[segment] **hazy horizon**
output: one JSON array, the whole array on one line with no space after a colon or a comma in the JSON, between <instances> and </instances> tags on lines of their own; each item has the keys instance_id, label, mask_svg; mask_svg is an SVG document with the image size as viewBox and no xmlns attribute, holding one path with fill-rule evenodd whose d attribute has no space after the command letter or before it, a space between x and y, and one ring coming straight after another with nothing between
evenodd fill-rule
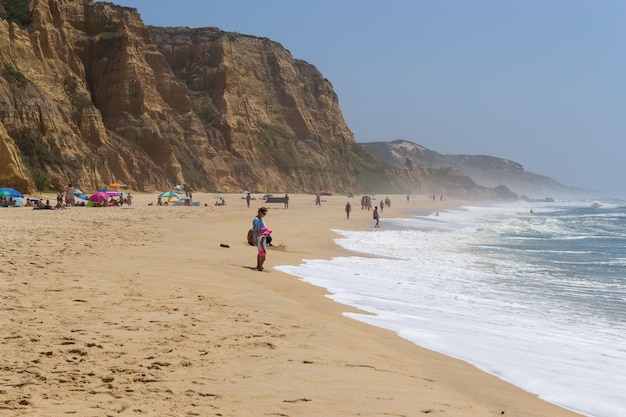
<instances>
[{"instance_id":1,"label":"hazy horizon","mask_svg":"<svg viewBox=\"0 0 626 417\"><path fill-rule=\"evenodd\" d=\"M320 1L303 3L280 0L257 2L249 0L209 3L199 0L188 0L176 7L163 0L120 0L113 3L137 8L146 24L158 26L218 27L222 30L267 38L280 43L296 58L312 63L334 86L345 119L357 142L407 140L443 154L489 155L518 162L528 171L548 176L566 185L626 196L626 168L621 155L621 141L626 135L626 121L623 114L626 109L626 60L622 45L626 35L626 3L614 0L593 3L581 0L557 0L545 2L535 0L504 2L492 0L434 2L418 0L397 0L384 3L367 0Z\"/></svg>"}]
</instances>

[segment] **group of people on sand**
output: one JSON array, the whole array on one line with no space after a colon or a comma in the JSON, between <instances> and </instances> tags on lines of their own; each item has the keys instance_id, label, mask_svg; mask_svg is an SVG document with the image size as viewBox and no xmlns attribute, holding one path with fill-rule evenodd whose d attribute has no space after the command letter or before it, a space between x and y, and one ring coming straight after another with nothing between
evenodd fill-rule
<instances>
[{"instance_id":1,"label":"group of people on sand","mask_svg":"<svg viewBox=\"0 0 626 417\"><path fill-rule=\"evenodd\" d=\"M10 197L1 197L0 200L0 207L13 207L17 206L17 201L14 199Z\"/></svg>"},{"instance_id":2,"label":"group of people on sand","mask_svg":"<svg viewBox=\"0 0 626 417\"><path fill-rule=\"evenodd\" d=\"M247 240L249 245L257 248L257 263L254 269L260 271L264 271L264 265L267 255L267 248L271 246L272 236L272 230L266 224L264 220L268 212L268 208L264 207L260 207L252 221L252 227L248 232ZM391 201L388 197L380 201L380 205L373 205L373 218L375 222L374 227L380 229L380 221L379 206L381 211L386 207L391 207ZM345 205L346 218L349 220L352 207L349 201ZM371 198L368 196L367 200L362 200L362 208L366 208L368 200L371 209ZM248 208L250 201L250 194L246 194L246 201Z\"/></svg>"}]
</instances>

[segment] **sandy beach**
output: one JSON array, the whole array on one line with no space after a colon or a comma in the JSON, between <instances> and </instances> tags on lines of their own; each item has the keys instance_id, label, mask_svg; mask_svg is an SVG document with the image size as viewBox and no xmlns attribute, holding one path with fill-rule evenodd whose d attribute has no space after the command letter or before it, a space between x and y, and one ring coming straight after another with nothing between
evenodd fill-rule
<instances>
[{"instance_id":1,"label":"sandy beach","mask_svg":"<svg viewBox=\"0 0 626 417\"><path fill-rule=\"evenodd\" d=\"M256 194L249 209L241 195L226 195L227 206L214 206L214 194L193 194L201 207L156 206L156 194L134 194L133 206L102 208L73 207L65 210L33 210L29 208L0 208L0 229L2 233L0 272L0 416L416 416L427 414L461 417L489 416L542 417L577 416L461 361L421 348L390 332L342 316L353 309L329 300L324 290L272 269L276 265L299 264L302 259L323 259L349 254L331 241L337 236L330 229L372 229L371 212L361 210L359 197L349 199L353 210L349 220L345 216L346 196L323 196L322 206L315 206L313 195L291 195L288 210L280 203L264 204ZM256 249L246 244L246 234L258 209L262 204L270 208L265 221L273 230L274 245L268 252L265 272L255 271ZM392 203L383 216L401 217L413 209L439 210L462 203L454 200L433 201L425 196L390 196Z\"/></svg>"}]
</instances>

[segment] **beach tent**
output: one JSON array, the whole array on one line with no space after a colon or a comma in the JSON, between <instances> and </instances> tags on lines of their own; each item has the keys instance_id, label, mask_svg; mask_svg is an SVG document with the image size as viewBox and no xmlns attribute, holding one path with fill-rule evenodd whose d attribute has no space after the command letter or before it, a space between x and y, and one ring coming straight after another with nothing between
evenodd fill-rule
<instances>
[{"instance_id":1,"label":"beach tent","mask_svg":"<svg viewBox=\"0 0 626 417\"><path fill-rule=\"evenodd\" d=\"M76 192L75 190L74 197L83 200L89 200L89 196L88 196L82 192Z\"/></svg>"}]
</instances>

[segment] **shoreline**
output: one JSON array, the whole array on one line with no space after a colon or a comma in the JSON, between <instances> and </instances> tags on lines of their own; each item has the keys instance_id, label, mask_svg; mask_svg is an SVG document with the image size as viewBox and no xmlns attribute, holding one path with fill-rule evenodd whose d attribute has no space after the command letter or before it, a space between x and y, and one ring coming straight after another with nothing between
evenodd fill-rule
<instances>
[{"instance_id":1,"label":"shoreline","mask_svg":"<svg viewBox=\"0 0 626 417\"><path fill-rule=\"evenodd\" d=\"M299 265L303 259L329 259L335 256L355 255L334 243L335 229L353 230L372 227L371 212L361 213L358 197L350 200L353 208L350 221L345 219L345 197L326 197L321 207L315 207L311 195L292 195L289 210L272 204L266 222L274 231L275 247L268 252L267 273L252 270L256 251L244 241L260 201L253 201L249 210L237 195L226 195L227 207L147 207L157 197L134 193L133 207L97 209L85 208L30 213L28 208L0 210L0 220L10 239L1 256L10 262L1 268L6 311L0 322L8 335L0 343L3 368L1 390L6 391L6 409L21 415L62 415L76 410L82 415L103 415L106 411L129 415L178 415L191 412L203 415L367 415L431 413L451 413L456 416L496 415L523 416L574 416L579 415L544 401L466 363L420 347L392 332L348 318L343 313L357 310L331 300L325 290L273 269L277 265ZM430 207L413 195L409 206L398 200L383 215L404 216L407 209ZM195 197L210 203L214 196L198 193ZM24 231L36 240L34 244L23 238Z\"/></svg>"}]
</instances>

